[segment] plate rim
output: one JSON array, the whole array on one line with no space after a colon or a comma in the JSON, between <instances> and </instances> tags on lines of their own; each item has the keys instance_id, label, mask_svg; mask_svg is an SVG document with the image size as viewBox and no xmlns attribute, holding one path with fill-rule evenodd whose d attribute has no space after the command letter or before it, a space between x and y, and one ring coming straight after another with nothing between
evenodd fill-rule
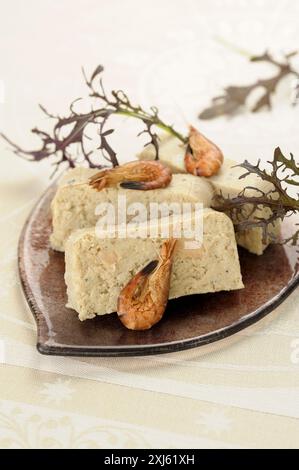
<instances>
[{"instance_id":1,"label":"plate rim","mask_svg":"<svg viewBox=\"0 0 299 470\"><path fill-rule=\"evenodd\" d=\"M34 296L29 284L25 279L24 256L25 241L29 225L34 215L47 194L51 192L56 184L55 180L42 194L32 208L24 224L20 234L18 245L18 270L22 288L25 298L34 317L37 328L37 341L36 345L38 352L43 355L73 357L121 357L144 356L171 353L203 346L217 342L231 336L256 323L269 314L288 298L291 294L299 285L299 270L293 277L287 285L273 298L253 312L241 318L232 324L204 335L177 341L147 345L107 346L88 347L86 346L61 346L47 345L40 342L40 328L39 324L40 320L44 315L34 300Z\"/></svg>"}]
</instances>

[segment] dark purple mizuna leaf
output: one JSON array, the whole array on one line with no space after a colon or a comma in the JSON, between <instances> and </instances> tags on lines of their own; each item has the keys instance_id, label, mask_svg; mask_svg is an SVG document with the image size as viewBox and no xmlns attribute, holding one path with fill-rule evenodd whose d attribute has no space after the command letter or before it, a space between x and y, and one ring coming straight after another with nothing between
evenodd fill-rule
<instances>
[{"instance_id":1,"label":"dark purple mizuna leaf","mask_svg":"<svg viewBox=\"0 0 299 470\"><path fill-rule=\"evenodd\" d=\"M263 180L268 182L270 189L266 191L250 186L245 187L236 197L225 197L221 194L214 197L214 208L227 214L233 220L236 230L240 231L258 227L262 229L263 239L265 242L269 236L269 227L278 220L282 220L292 214L299 212L299 198L289 194L288 185L299 185L299 166L291 153L290 159L283 155L281 150L278 146L274 152L273 159L268 162L271 166L271 171L269 172L261 168L261 163L260 161L255 165L245 160L242 164L238 165L245 170L244 174L239 178L241 179L253 173ZM270 211L270 216L266 218L260 217L259 214L261 208L268 208ZM297 244L299 235L297 231L293 236L285 242ZM250 214L247 213L250 208ZM287 176L284 176L286 171Z\"/></svg>"},{"instance_id":2,"label":"dark purple mizuna leaf","mask_svg":"<svg viewBox=\"0 0 299 470\"><path fill-rule=\"evenodd\" d=\"M142 133L149 135L149 143L153 144L156 151L156 158L158 158L158 137L154 129L155 126L160 127L185 143L186 139L170 125L163 122L159 115L157 108L152 107L149 113L137 105L133 105L123 90L111 91L109 97L105 92L101 78L97 83L97 88L94 83L104 70L104 66L98 65L89 80L83 69L84 80L90 92L86 99L90 101L90 111L82 113L75 111L74 104L80 100L73 100L69 107L69 112L67 116L63 117L49 113L46 108L40 105L41 109L46 116L54 121L51 132L45 131L35 128L31 131L41 140L41 146L36 150L26 150L14 143L5 135L0 134L12 147L14 152L18 155L33 161L40 161L46 158L53 158L56 168L65 163L71 167L77 166L78 148L81 158L90 168L102 168L103 164L99 161L99 157L103 157L110 165L115 166L119 165L116 153L108 141L108 137L113 133L115 129L105 129L105 126L111 115L123 115L140 120L146 126ZM99 142L93 150L85 150L86 140L91 140L88 134L88 129L92 126L96 126ZM93 107L95 100L98 106Z\"/></svg>"}]
</instances>

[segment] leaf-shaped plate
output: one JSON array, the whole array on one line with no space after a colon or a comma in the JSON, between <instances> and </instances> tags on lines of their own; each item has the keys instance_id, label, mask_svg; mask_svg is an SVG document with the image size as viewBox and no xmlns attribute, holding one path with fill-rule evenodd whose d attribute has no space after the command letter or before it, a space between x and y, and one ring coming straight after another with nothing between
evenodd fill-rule
<instances>
[{"instance_id":1,"label":"leaf-shaped plate","mask_svg":"<svg viewBox=\"0 0 299 470\"><path fill-rule=\"evenodd\" d=\"M262 256L254 256L241 248L239 253L245 289L237 291L189 296L170 301L162 321L149 330L142 332L135 332L127 330L118 319L116 314L105 315L85 322L80 322L75 311L66 308L66 288L64 280L64 255L51 249L49 243L51 228L50 204L56 188L54 184L44 194L33 210L22 232L19 245L19 271L25 295L37 323L37 348L42 354L88 356L127 356L166 353L195 347L218 341L239 331L258 321L268 314L284 300L299 284L299 275L296 270L297 260L296 247L270 246ZM283 229L285 235L294 229L296 220L289 218L284 222Z\"/></svg>"}]
</instances>

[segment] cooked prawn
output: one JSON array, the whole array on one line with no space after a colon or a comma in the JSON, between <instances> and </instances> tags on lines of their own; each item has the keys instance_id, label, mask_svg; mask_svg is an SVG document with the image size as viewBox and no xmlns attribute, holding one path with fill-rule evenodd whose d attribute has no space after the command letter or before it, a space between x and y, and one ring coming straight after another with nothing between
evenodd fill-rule
<instances>
[{"instance_id":1,"label":"cooked prawn","mask_svg":"<svg viewBox=\"0 0 299 470\"><path fill-rule=\"evenodd\" d=\"M219 170L223 162L223 155L220 149L193 127L191 125L190 129L188 146L185 155L185 167L188 172L197 176L203 176L208 177L216 174Z\"/></svg>"},{"instance_id":2,"label":"cooked prawn","mask_svg":"<svg viewBox=\"0 0 299 470\"><path fill-rule=\"evenodd\" d=\"M161 320L167 305L169 294L173 255L176 242L175 238L164 242L160 251L159 259L151 262L131 279L128 284L124 287L119 296L117 312L122 324L127 328L133 330L144 330L148 329Z\"/></svg>"},{"instance_id":3,"label":"cooked prawn","mask_svg":"<svg viewBox=\"0 0 299 470\"><path fill-rule=\"evenodd\" d=\"M171 181L172 177L171 170L160 162L156 161L135 161L109 169L102 170L89 179L89 185L98 191L99 191L106 187L114 186L121 182L120 186L127 189L144 190L150 190L167 187Z\"/></svg>"}]
</instances>

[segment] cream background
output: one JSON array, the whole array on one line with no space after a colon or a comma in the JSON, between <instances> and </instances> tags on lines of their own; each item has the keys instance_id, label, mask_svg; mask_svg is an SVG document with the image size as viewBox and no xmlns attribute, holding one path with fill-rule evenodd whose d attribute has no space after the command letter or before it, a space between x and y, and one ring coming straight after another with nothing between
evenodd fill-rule
<instances>
[{"instance_id":1,"label":"cream background","mask_svg":"<svg viewBox=\"0 0 299 470\"><path fill-rule=\"evenodd\" d=\"M298 292L294 293L276 312L256 328L239 333L233 340L213 350L199 349L157 357L101 359L52 358L39 355L35 349L35 324L24 300L18 280L16 252L20 230L33 204L49 183L50 165L29 163L13 155L6 145L0 142L1 157L0 184L0 431L0 447L119 447L123 448L146 447L298 447L299 427L299 347ZM245 58L224 47L214 37L220 37L254 53L259 53L269 46L276 51L295 49L298 43L299 2L265 0L155 1L79 0L1 1L0 82L0 127L16 141L29 147L36 142L27 130L36 125L48 125L36 106L40 101L51 110L64 113L68 102L86 92L79 73L82 64L90 71L99 63L106 64L105 87L123 87L137 101L145 105L156 104L170 120L183 129L187 121L196 123L196 114L226 84L255 80L258 74L270 74L269 67L249 66ZM289 108L290 81L281 85L273 112L242 116L228 121L224 119L202 123L201 128L233 158L269 158L275 145L299 155L298 108ZM135 140L135 124L123 121L115 141L122 160L131 159L140 144Z\"/></svg>"}]
</instances>

